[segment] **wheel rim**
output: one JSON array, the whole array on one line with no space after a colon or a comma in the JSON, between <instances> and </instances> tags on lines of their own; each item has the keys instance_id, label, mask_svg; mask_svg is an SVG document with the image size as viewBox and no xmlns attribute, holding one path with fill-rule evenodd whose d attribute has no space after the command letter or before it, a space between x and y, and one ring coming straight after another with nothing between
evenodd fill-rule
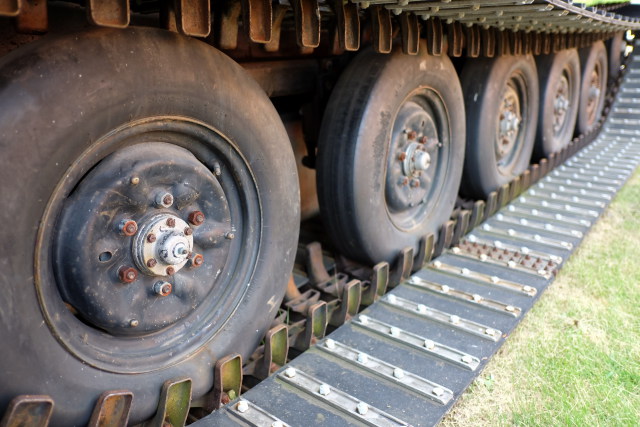
<instances>
[{"instance_id":1,"label":"wheel rim","mask_svg":"<svg viewBox=\"0 0 640 427\"><path fill-rule=\"evenodd\" d=\"M517 164L524 142L526 125L523 121L523 117L526 117L528 113L528 104L526 86L523 76L518 73L511 76L504 88L499 106L496 124L496 137L494 141L494 149L497 167L500 173L505 174L509 174L512 168Z\"/></svg>"},{"instance_id":2,"label":"wheel rim","mask_svg":"<svg viewBox=\"0 0 640 427\"><path fill-rule=\"evenodd\" d=\"M556 86L555 94L553 102L553 124L552 128L555 137L559 137L564 133L567 123L568 112L570 105L571 93L570 78L568 70L564 69L562 74Z\"/></svg>"},{"instance_id":3,"label":"wheel rim","mask_svg":"<svg viewBox=\"0 0 640 427\"><path fill-rule=\"evenodd\" d=\"M587 115L587 124L589 128L596 122L599 109L600 99L602 92L603 83L602 80L602 71L600 62L596 62L592 71L589 77L589 84L586 109Z\"/></svg>"},{"instance_id":4,"label":"wheel rim","mask_svg":"<svg viewBox=\"0 0 640 427\"><path fill-rule=\"evenodd\" d=\"M440 196L450 154L450 128L449 117L444 102L435 91L423 87L410 94L400 107L394 121L386 167L385 200L388 214L395 227L406 231L422 224L429 215Z\"/></svg>"},{"instance_id":5,"label":"wheel rim","mask_svg":"<svg viewBox=\"0 0 640 427\"><path fill-rule=\"evenodd\" d=\"M160 117L128 124L92 145L68 171L66 179L57 186L45 213L36 250L36 284L41 305L49 326L62 344L78 358L95 367L112 372L145 372L168 366L191 355L212 338L237 307L247 288L236 283L249 283L257 259L261 218L256 186L248 163L223 135L201 123L181 118Z\"/></svg>"}]
</instances>

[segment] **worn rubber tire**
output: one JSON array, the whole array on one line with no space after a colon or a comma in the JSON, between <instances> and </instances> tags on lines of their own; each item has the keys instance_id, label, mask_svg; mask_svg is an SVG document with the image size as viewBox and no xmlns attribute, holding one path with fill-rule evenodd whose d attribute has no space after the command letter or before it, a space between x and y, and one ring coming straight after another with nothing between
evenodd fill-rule
<instances>
[{"instance_id":1,"label":"worn rubber tire","mask_svg":"<svg viewBox=\"0 0 640 427\"><path fill-rule=\"evenodd\" d=\"M122 30L99 29L67 36L46 38L16 50L0 60L0 149L1 153L0 190L3 200L0 222L12 225L0 228L0 260L0 288L4 291L0 303L0 356L5 367L0 373L0 415L14 396L25 394L49 394L56 403L51 425L86 425L98 396L105 390L130 390L134 394L130 423L139 423L155 414L162 385L166 380L182 377L193 378L193 397L204 395L213 385L213 365L219 358L239 352L245 359L256 348L277 311L293 264L298 237L299 195L296 168L287 135L275 109L259 86L233 61L207 44L162 30L133 28ZM40 223L52 193L66 180L68 167L114 129L148 117L174 116L205 123L225 138L243 156L255 180L260 206L259 253L248 281L234 284L242 295L226 322L209 326L214 330L206 343L184 354L178 354L170 364L150 371L125 374L96 368L71 354L52 333L42 311L37 291L43 283L33 283L39 267L34 265L34 254ZM182 324L184 345L191 340L189 325Z\"/></svg>"},{"instance_id":2,"label":"worn rubber tire","mask_svg":"<svg viewBox=\"0 0 640 427\"><path fill-rule=\"evenodd\" d=\"M620 73L620 68L622 64L623 55L624 51L623 50L627 45L624 33L616 33L612 38L606 41L606 48L608 52L609 58L609 80L615 79Z\"/></svg>"},{"instance_id":3,"label":"worn rubber tire","mask_svg":"<svg viewBox=\"0 0 640 427\"><path fill-rule=\"evenodd\" d=\"M540 101L536 139L533 158L536 161L560 150L571 142L577 118L580 90L580 63L577 49L567 49L554 54L537 56L536 61L539 79ZM559 133L554 132L554 104L558 85L563 75L568 82L569 90L569 103L563 123Z\"/></svg>"},{"instance_id":4,"label":"worn rubber tire","mask_svg":"<svg viewBox=\"0 0 640 427\"><path fill-rule=\"evenodd\" d=\"M488 194L509 182L524 171L529 165L534 143L539 104L538 78L535 62L531 55L525 56L501 56L494 58L484 58L469 60L465 65L460 78L465 98L467 133L464 175L461 189L464 195L479 198L486 198ZM517 76L522 82L522 90L527 99L523 104L527 109L522 115L520 126L526 127L518 133L517 149L507 167L502 171L498 166L498 157L494 148L497 131L496 121L499 115L499 110L508 81L513 76Z\"/></svg>"},{"instance_id":5,"label":"worn rubber tire","mask_svg":"<svg viewBox=\"0 0 640 427\"><path fill-rule=\"evenodd\" d=\"M404 55L398 49L386 56L367 50L360 52L341 76L332 94L323 118L318 149L318 194L323 221L336 247L347 256L368 263L394 260L401 249L412 246L417 251L419 239L428 233L436 233L439 226L449 218L457 196L464 154L465 125L462 95L453 66L448 58L431 56L426 53L426 47L423 43L417 56ZM388 155L392 129L401 105L420 87L437 93L446 109L450 139L448 160L442 162L447 172L437 192L434 209L427 208L428 213L410 229L402 229L393 223L386 203L385 188Z\"/></svg>"},{"instance_id":6,"label":"worn rubber tire","mask_svg":"<svg viewBox=\"0 0 640 427\"><path fill-rule=\"evenodd\" d=\"M608 54L603 41L597 41L591 46L580 49L579 53L581 65L581 80L580 99L576 129L575 134L578 135L587 133L595 127L602 114L606 93L608 78ZM591 82L591 75L597 63L601 71L599 81L601 91L595 110L595 115L590 120L587 106Z\"/></svg>"}]
</instances>

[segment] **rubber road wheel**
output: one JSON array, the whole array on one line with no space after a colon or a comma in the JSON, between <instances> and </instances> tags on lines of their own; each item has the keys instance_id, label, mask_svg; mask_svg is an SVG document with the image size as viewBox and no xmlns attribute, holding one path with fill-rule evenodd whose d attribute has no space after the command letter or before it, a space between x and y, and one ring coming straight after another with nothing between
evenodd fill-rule
<instances>
[{"instance_id":1,"label":"rubber road wheel","mask_svg":"<svg viewBox=\"0 0 640 427\"><path fill-rule=\"evenodd\" d=\"M393 261L402 248L411 247L417 250L419 239L427 233L434 232L449 218L455 202L460 181L464 152L465 125L462 95L453 66L447 57L436 57L426 54L426 45L422 45L418 56L403 55L398 49L388 55L381 55L369 50L362 51L342 74L330 98L323 120L318 149L318 193L323 220L335 245L345 255L363 262Z\"/></svg>"},{"instance_id":2,"label":"rubber road wheel","mask_svg":"<svg viewBox=\"0 0 640 427\"><path fill-rule=\"evenodd\" d=\"M534 60L530 54L526 56L504 56L469 60L464 66L461 76L461 82L465 99L467 129L466 152L462 191L464 195L485 199L490 192L509 182L524 171L529 165L534 143L539 105L538 77Z\"/></svg>"},{"instance_id":3,"label":"rubber road wheel","mask_svg":"<svg viewBox=\"0 0 640 427\"><path fill-rule=\"evenodd\" d=\"M0 114L1 144L0 192L3 198L1 244L0 354L6 367L0 374L0 414L17 394L49 394L55 403L52 425L86 425L98 396L106 390L129 390L134 394L130 423L139 423L155 414L162 385L167 379L192 378L194 399L212 389L213 367L217 359L237 352L246 358L256 348L277 311L293 265L298 236L299 196L295 164L285 129L268 98L235 62L204 43L161 30L133 28L124 30L96 30L67 36L46 38L15 51L0 60Z\"/></svg>"},{"instance_id":4,"label":"rubber road wheel","mask_svg":"<svg viewBox=\"0 0 640 427\"><path fill-rule=\"evenodd\" d=\"M543 55L536 58L540 89L540 104L536 138L534 149L534 159L538 160L560 150L570 143L577 119L580 91L580 64L577 49L568 49L549 55Z\"/></svg>"},{"instance_id":5,"label":"rubber road wheel","mask_svg":"<svg viewBox=\"0 0 640 427\"><path fill-rule=\"evenodd\" d=\"M598 41L591 46L583 48L579 52L582 73L581 82L580 99L576 131L576 135L587 133L595 127L602 114L606 93L608 70L608 55L603 41Z\"/></svg>"}]
</instances>

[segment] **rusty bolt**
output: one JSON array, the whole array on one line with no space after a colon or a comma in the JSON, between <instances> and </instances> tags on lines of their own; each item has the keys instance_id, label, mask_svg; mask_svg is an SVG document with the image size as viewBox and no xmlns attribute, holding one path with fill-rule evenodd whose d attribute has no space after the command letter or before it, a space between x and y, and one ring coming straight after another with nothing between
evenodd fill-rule
<instances>
[{"instance_id":1,"label":"rusty bolt","mask_svg":"<svg viewBox=\"0 0 640 427\"><path fill-rule=\"evenodd\" d=\"M168 275L172 275L176 272L175 271L174 267L170 266L166 268L166 274Z\"/></svg>"},{"instance_id":2,"label":"rusty bolt","mask_svg":"<svg viewBox=\"0 0 640 427\"><path fill-rule=\"evenodd\" d=\"M190 223L195 226L199 226L200 225L205 221L205 217L203 213L200 211L194 211L189 214L188 219L189 223Z\"/></svg>"},{"instance_id":3,"label":"rusty bolt","mask_svg":"<svg viewBox=\"0 0 640 427\"><path fill-rule=\"evenodd\" d=\"M410 131L408 134L407 138L410 140L414 140L417 136L417 133L414 131Z\"/></svg>"},{"instance_id":4,"label":"rusty bolt","mask_svg":"<svg viewBox=\"0 0 640 427\"><path fill-rule=\"evenodd\" d=\"M186 227L184 230L184 234L187 236L192 235L193 231L190 227Z\"/></svg>"},{"instance_id":5,"label":"rusty bolt","mask_svg":"<svg viewBox=\"0 0 640 427\"><path fill-rule=\"evenodd\" d=\"M400 161L404 161L406 158L406 153L403 152L398 155L398 160Z\"/></svg>"},{"instance_id":6,"label":"rusty bolt","mask_svg":"<svg viewBox=\"0 0 640 427\"><path fill-rule=\"evenodd\" d=\"M159 281L154 284L154 285L153 289L156 294L160 296L168 296L172 291L172 287L171 283L163 281Z\"/></svg>"},{"instance_id":7,"label":"rusty bolt","mask_svg":"<svg viewBox=\"0 0 640 427\"><path fill-rule=\"evenodd\" d=\"M173 218L168 218L166 221L166 225L170 227L174 227L175 225L175 219Z\"/></svg>"},{"instance_id":8,"label":"rusty bolt","mask_svg":"<svg viewBox=\"0 0 640 427\"><path fill-rule=\"evenodd\" d=\"M417 179L413 179L411 182L411 186L415 188L415 187L419 187L420 185L420 181Z\"/></svg>"},{"instance_id":9,"label":"rusty bolt","mask_svg":"<svg viewBox=\"0 0 640 427\"><path fill-rule=\"evenodd\" d=\"M426 136L422 136L419 141L420 143L425 144L427 141L428 140Z\"/></svg>"},{"instance_id":10,"label":"rusty bolt","mask_svg":"<svg viewBox=\"0 0 640 427\"><path fill-rule=\"evenodd\" d=\"M157 260L153 258L150 258L146 263L146 265L150 268L152 268L156 266L157 264Z\"/></svg>"},{"instance_id":11,"label":"rusty bolt","mask_svg":"<svg viewBox=\"0 0 640 427\"><path fill-rule=\"evenodd\" d=\"M137 276L137 272L134 268L130 267L126 267L124 266L119 269L118 274L119 279L124 283L131 283L136 280Z\"/></svg>"},{"instance_id":12,"label":"rusty bolt","mask_svg":"<svg viewBox=\"0 0 640 427\"><path fill-rule=\"evenodd\" d=\"M197 267L201 266L204 262L204 259L202 255L200 254L196 254L191 261L191 263L193 267Z\"/></svg>"},{"instance_id":13,"label":"rusty bolt","mask_svg":"<svg viewBox=\"0 0 640 427\"><path fill-rule=\"evenodd\" d=\"M167 192L163 192L165 193L160 193L156 195L155 202L156 207L160 208L164 207L165 208L169 208L174 202L174 200L173 195Z\"/></svg>"},{"instance_id":14,"label":"rusty bolt","mask_svg":"<svg viewBox=\"0 0 640 427\"><path fill-rule=\"evenodd\" d=\"M156 241L156 237L154 233L149 233L151 234L147 235L147 242L152 243Z\"/></svg>"},{"instance_id":15,"label":"rusty bolt","mask_svg":"<svg viewBox=\"0 0 640 427\"><path fill-rule=\"evenodd\" d=\"M403 181L402 185L407 185L409 183L409 179L405 177Z\"/></svg>"},{"instance_id":16,"label":"rusty bolt","mask_svg":"<svg viewBox=\"0 0 640 427\"><path fill-rule=\"evenodd\" d=\"M224 405L228 404L231 400L229 396L226 392L222 392L221 397L221 403Z\"/></svg>"},{"instance_id":17,"label":"rusty bolt","mask_svg":"<svg viewBox=\"0 0 640 427\"><path fill-rule=\"evenodd\" d=\"M137 224L134 220L126 219L121 221L119 225L119 229L122 234L126 236L130 236L134 235L137 231Z\"/></svg>"}]
</instances>

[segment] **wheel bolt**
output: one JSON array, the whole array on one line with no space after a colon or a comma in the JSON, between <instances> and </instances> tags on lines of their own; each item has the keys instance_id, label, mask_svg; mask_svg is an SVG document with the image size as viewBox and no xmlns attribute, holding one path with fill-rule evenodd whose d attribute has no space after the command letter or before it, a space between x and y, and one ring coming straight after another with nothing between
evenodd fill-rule
<instances>
[{"instance_id":1,"label":"wheel bolt","mask_svg":"<svg viewBox=\"0 0 640 427\"><path fill-rule=\"evenodd\" d=\"M233 240L235 238L235 234L231 232L228 232L225 234L225 238L231 240Z\"/></svg>"},{"instance_id":2,"label":"wheel bolt","mask_svg":"<svg viewBox=\"0 0 640 427\"><path fill-rule=\"evenodd\" d=\"M166 221L166 225L170 227L174 227L175 225L175 219L173 218L168 218Z\"/></svg>"},{"instance_id":3,"label":"wheel bolt","mask_svg":"<svg viewBox=\"0 0 640 427\"><path fill-rule=\"evenodd\" d=\"M131 283L136 280L137 276L137 272L134 268L130 267L124 267L124 266L120 268L118 272L118 276L121 282L126 283Z\"/></svg>"},{"instance_id":4,"label":"wheel bolt","mask_svg":"<svg viewBox=\"0 0 640 427\"><path fill-rule=\"evenodd\" d=\"M139 184L140 180L140 178L136 176L130 178L130 184L135 186L135 185Z\"/></svg>"},{"instance_id":5,"label":"wheel bolt","mask_svg":"<svg viewBox=\"0 0 640 427\"><path fill-rule=\"evenodd\" d=\"M204 262L204 259L202 255L200 254L196 254L193 258L191 262L193 267L197 267L201 266Z\"/></svg>"},{"instance_id":6,"label":"wheel bolt","mask_svg":"<svg viewBox=\"0 0 640 427\"><path fill-rule=\"evenodd\" d=\"M420 186L420 181L416 179L413 179L411 182L411 187L414 187L415 188Z\"/></svg>"},{"instance_id":7,"label":"wheel bolt","mask_svg":"<svg viewBox=\"0 0 640 427\"><path fill-rule=\"evenodd\" d=\"M157 265L157 260L153 258L152 258L148 260L146 264L149 268L153 268L154 267Z\"/></svg>"},{"instance_id":8,"label":"wheel bolt","mask_svg":"<svg viewBox=\"0 0 640 427\"><path fill-rule=\"evenodd\" d=\"M129 323L130 326L133 327L137 327L139 325L139 321L136 319L132 319Z\"/></svg>"},{"instance_id":9,"label":"wheel bolt","mask_svg":"<svg viewBox=\"0 0 640 427\"><path fill-rule=\"evenodd\" d=\"M197 226L201 225L205 220L205 215L200 211L194 211L189 214L188 219L188 220L192 225Z\"/></svg>"},{"instance_id":10,"label":"wheel bolt","mask_svg":"<svg viewBox=\"0 0 640 427\"><path fill-rule=\"evenodd\" d=\"M156 207L162 207L167 208L171 206L173 204L174 200L174 199L171 193L166 192L164 193L159 193L156 197L155 201Z\"/></svg>"},{"instance_id":11,"label":"wheel bolt","mask_svg":"<svg viewBox=\"0 0 640 427\"><path fill-rule=\"evenodd\" d=\"M424 137L421 137L419 141L420 143L425 144L427 141L428 140L426 136L422 136Z\"/></svg>"},{"instance_id":12,"label":"wheel bolt","mask_svg":"<svg viewBox=\"0 0 640 427\"><path fill-rule=\"evenodd\" d=\"M160 296L168 296L172 291L172 287L171 283L162 281L157 281L154 285L153 289L156 294Z\"/></svg>"},{"instance_id":13,"label":"wheel bolt","mask_svg":"<svg viewBox=\"0 0 640 427\"><path fill-rule=\"evenodd\" d=\"M184 230L184 234L187 236L192 235L193 231L191 228L187 227Z\"/></svg>"},{"instance_id":14,"label":"wheel bolt","mask_svg":"<svg viewBox=\"0 0 640 427\"><path fill-rule=\"evenodd\" d=\"M155 234L151 233L148 235L147 236L147 242L152 243L156 241L156 237Z\"/></svg>"},{"instance_id":15,"label":"wheel bolt","mask_svg":"<svg viewBox=\"0 0 640 427\"><path fill-rule=\"evenodd\" d=\"M404 161L406 158L406 153L403 152L398 155L398 160L400 161Z\"/></svg>"},{"instance_id":16,"label":"wheel bolt","mask_svg":"<svg viewBox=\"0 0 640 427\"><path fill-rule=\"evenodd\" d=\"M169 275L173 275L175 272L175 268L170 266L166 268L166 274Z\"/></svg>"},{"instance_id":17,"label":"wheel bolt","mask_svg":"<svg viewBox=\"0 0 640 427\"><path fill-rule=\"evenodd\" d=\"M417 133L414 131L410 131L408 134L407 138L410 140L414 140L417 136Z\"/></svg>"},{"instance_id":18,"label":"wheel bolt","mask_svg":"<svg viewBox=\"0 0 640 427\"><path fill-rule=\"evenodd\" d=\"M121 221L119 225L119 229L122 234L126 236L130 236L134 235L137 231L137 224L134 220L126 219Z\"/></svg>"}]
</instances>

